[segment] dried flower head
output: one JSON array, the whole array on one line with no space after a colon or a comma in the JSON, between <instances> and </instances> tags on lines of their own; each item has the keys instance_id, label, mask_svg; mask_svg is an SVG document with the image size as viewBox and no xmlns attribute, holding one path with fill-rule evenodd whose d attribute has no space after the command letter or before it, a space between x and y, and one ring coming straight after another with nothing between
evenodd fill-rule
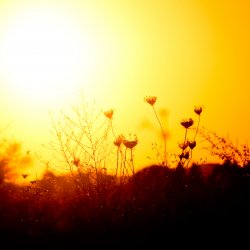
<instances>
[{"instance_id":1,"label":"dried flower head","mask_svg":"<svg viewBox=\"0 0 250 250\"><path fill-rule=\"evenodd\" d=\"M179 143L179 147L183 150L185 150L189 145L189 141L187 141L183 143Z\"/></svg>"},{"instance_id":2,"label":"dried flower head","mask_svg":"<svg viewBox=\"0 0 250 250\"><path fill-rule=\"evenodd\" d=\"M191 149L195 148L196 144L196 142L194 139L193 141L189 141L188 144L190 145L188 145L190 149Z\"/></svg>"},{"instance_id":3,"label":"dried flower head","mask_svg":"<svg viewBox=\"0 0 250 250\"><path fill-rule=\"evenodd\" d=\"M124 139L123 143L126 147L131 149L135 147L137 145L138 141L138 140L133 141L125 140Z\"/></svg>"},{"instance_id":4,"label":"dried flower head","mask_svg":"<svg viewBox=\"0 0 250 250\"><path fill-rule=\"evenodd\" d=\"M186 159L189 159L189 152L187 150L185 153L184 151L184 156L182 156Z\"/></svg>"},{"instance_id":5,"label":"dried flower head","mask_svg":"<svg viewBox=\"0 0 250 250\"><path fill-rule=\"evenodd\" d=\"M157 99L157 97L155 96L146 96L144 99L147 103L153 106L155 103Z\"/></svg>"},{"instance_id":6,"label":"dried flower head","mask_svg":"<svg viewBox=\"0 0 250 250\"><path fill-rule=\"evenodd\" d=\"M128 140L124 139L123 141L123 145L124 144L126 148L130 148L131 149L135 147L138 143L138 140L136 136L135 136L134 140Z\"/></svg>"},{"instance_id":7,"label":"dried flower head","mask_svg":"<svg viewBox=\"0 0 250 250\"><path fill-rule=\"evenodd\" d=\"M182 158L188 159L189 157L189 152L187 151L183 152L179 155L180 160L181 159L184 159Z\"/></svg>"},{"instance_id":8,"label":"dried flower head","mask_svg":"<svg viewBox=\"0 0 250 250\"><path fill-rule=\"evenodd\" d=\"M22 176L25 180L28 176L28 174L22 174Z\"/></svg>"},{"instance_id":9,"label":"dried flower head","mask_svg":"<svg viewBox=\"0 0 250 250\"><path fill-rule=\"evenodd\" d=\"M109 109L111 110L104 111L104 114L107 118L112 119L114 111L113 109Z\"/></svg>"},{"instance_id":10,"label":"dried flower head","mask_svg":"<svg viewBox=\"0 0 250 250\"><path fill-rule=\"evenodd\" d=\"M115 146L120 147L121 143L123 143L124 139L124 137L122 134L118 136L113 143L114 143Z\"/></svg>"},{"instance_id":11,"label":"dried flower head","mask_svg":"<svg viewBox=\"0 0 250 250\"><path fill-rule=\"evenodd\" d=\"M181 125L185 128L187 129L193 125L194 123L193 119L191 118L187 119L183 119L181 122Z\"/></svg>"},{"instance_id":12,"label":"dried flower head","mask_svg":"<svg viewBox=\"0 0 250 250\"><path fill-rule=\"evenodd\" d=\"M202 112L202 107L200 106L198 106L194 108L194 112L198 115L200 115Z\"/></svg>"}]
</instances>

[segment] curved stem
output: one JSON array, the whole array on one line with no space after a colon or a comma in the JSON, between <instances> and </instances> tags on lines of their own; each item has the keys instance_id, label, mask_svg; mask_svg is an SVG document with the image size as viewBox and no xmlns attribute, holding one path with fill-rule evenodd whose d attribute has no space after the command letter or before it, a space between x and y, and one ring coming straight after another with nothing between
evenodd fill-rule
<instances>
[{"instance_id":1,"label":"curved stem","mask_svg":"<svg viewBox=\"0 0 250 250\"><path fill-rule=\"evenodd\" d=\"M192 149L190 149L190 157L186 165L187 166L188 166L192 158Z\"/></svg>"},{"instance_id":2,"label":"curved stem","mask_svg":"<svg viewBox=\"0 0 250 250\"><path fill-rule=\"evenodd\" d=\"M123 172L122 176L123 174L123 179L124 177L124 172L126 168L126 155L127 147L125 150L124 157L124 161Z\"/></svg>"},{"instance_id":3,"label":"curved stem","mask_svg":"<svg viewBox=\"0 0 250 250\"><path fill-rule=\"evenodd\" d=\"M195 139L197 135L200 122L200 114L199 117L198 122L195 135L193 140L195 141Z\"/></svg>"},{"instance_id":4,"label":"curved stem","mask_svg":"<svg viewBox=\"0 0 250 250\"><path fill-rule=\"evenodd\" d=\"M185 130L184 142L183 145L185 145L187 138L187 127ZM184 148L183 146L181 155L183 156L184 152ZM180 159L180 164L182 161L182 159Z\"/></svg>"},{"instance_id":5,"label":"curved stem","mask_svg":"<svg viewBox=\"0 0 250 250\"><path fill-rule=\"evenodd\" d=\"M115 139L116 137L115 132L114 132L112 120L110 120L110 125L112 132L112 133L114 137Z\"/></svg>"},{"instance_id":6,"label":"curved stem","mask_svg":"<svg viewBox=\"0 0 250 250\"><path fill-rule=\"evenodd\" d=\"M132 151L133 149L131 147L131 158L132 172L133 176L134 174L134 168L133 155Z\"/></svg>"},{"instance_id":7,"label":"curved stem","mask_svg":"<svg viewBox=\"0 0 250 250\"><path fill-rule=\"evenodd\" d=\"M154 107L155 106L152 106L154 113L159 124L161 129L164 141L164 164L165 166L167 161L166 157L167 159L166 154L166 137L164 131L164 130L161 123L159 118Z\"/></svg>"}]
</instances>

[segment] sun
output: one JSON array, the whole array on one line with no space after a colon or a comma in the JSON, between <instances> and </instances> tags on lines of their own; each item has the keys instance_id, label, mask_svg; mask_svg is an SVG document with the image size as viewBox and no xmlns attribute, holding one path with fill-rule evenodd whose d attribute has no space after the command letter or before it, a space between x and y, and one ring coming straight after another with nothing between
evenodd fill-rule
<instances>
[{"instance_id":1,"label":"sun","mask_svg":"<svg viewBox=\"0 0 250 250\"><path fill-rule=\"evenodd\" d=\"M57 102L62 98L69 94L74 86L75 82L79 80L84 71L88 70L91 53L93 50L91 46L79 31L74 23L73 18L63 12L58 10L39 7L41 8L28 8L17 13L12 17L11 21L7 24L2 36L2 40L0 44L1 66L2 73L11 90L23 98L28 98L32 103L51 102L49 103Z\"/></svg>"}]
</instances>

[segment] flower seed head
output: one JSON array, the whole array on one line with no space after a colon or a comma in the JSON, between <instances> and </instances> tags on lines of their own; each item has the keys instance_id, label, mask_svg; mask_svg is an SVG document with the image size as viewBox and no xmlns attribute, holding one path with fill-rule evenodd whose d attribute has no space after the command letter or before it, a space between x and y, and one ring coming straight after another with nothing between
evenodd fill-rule
<instances>
[{"instance_id":1,"label":"flower seed head","mask_svg":"<svg viewBox=\"0 0 250 250\"><path fill-rule=\"evenodd\" d=\"M112 119L114 111L113 109L109 109L111 110L104 111L104 114L107 118Z\"/></svg>"},{"instance_id":2,"label":"flower seed head","mask_svg":"<svg viewBox=\"0 0 250 250\"><path fill-rule=\"evenodd\" d=\"M189 152L187 152L189 151L185 152L183 157L186 159L189 159Z\"/></svg>"},{"instance_id":3,"label":"flower seed head","mask_svg":"<svg viewBox=\"0 0 250 250\"><path fill-rule=\"evenodd\" d=\"M194 141L189 141L189 148L191 149L195 148L196 144L196 141L192 140Z\"/></svg>"},{"instance_id":4,"label":"flower seed head","mask_svg":"<svg viewBox=\"0 0 250 250\"><path fill-rule=\"evenodd\" d=\"M152 106L154 105L157 99L157 97L155 96L146 96L144 99L146 102Z\"/></svg>"},{"instance_id":5,"label":"flower seed head","mask_svg":"<svg viewBox=\"0 0 250 250\"><path fill-rule=\"evenodd\" d=\"M126 147L126 148L130 148L131 149L135 147L137 145L138 141L138 140L131 141L127 140L124 140L123 143Z\"/></svg>"},{"instance_id":6,"label":"flower seed head","mask_svg":"<svg viewBox=\"0 0 250 250\"><path fill-rule=\"evenodd\" d=\"M183 119L181 122L181 125L185 128L187 129L193 125L194 123L193 119L191 118L187 119Z\"/></svg>"},{"instance_id":7,"label":"flower seed head","mask_svg":"<svg viewBox=\"0 0 250 250\"><path fill-rule=\"evenodd\" d=\"M194 108L194 112L198 115L200 115L202 112L202 107L200 106L198 106Z\"/></svg>"},{"instance_id":8,"label":"flower seed head","mask_svg":"<svg viewBox=\"0 0 250 250\"><path fill-rule=\"evenodd\" d=\"M185 150L189 145L189 141L184 142L186 143L179 143L179 147L183 150Z\"/></svg>"},{"instance_id":9,"label":"flower seed head","mask_svg":"<svg viewBox=\"0 0 250 250\"><path fill-rule=\"evenodd\" d=\"M123 135L122 134L118 136L113 143L114 143L115 146L120 147L121 143L123 143L124 139L125 139Z\"/></svg>"},{"instance_id":10,"label":"flower seed head","mask_svg":"<svg viewBox=\"0 0 250 250\"><path fill-rule=\"evenodd\" d=\"M132 140L128 140L124 139L123 141L123 145L124 144L126 148L130 148L131 149L135 147L138 143L138 140L136 135L134 135L134 139Z\"/></svg>"}]
</instances>

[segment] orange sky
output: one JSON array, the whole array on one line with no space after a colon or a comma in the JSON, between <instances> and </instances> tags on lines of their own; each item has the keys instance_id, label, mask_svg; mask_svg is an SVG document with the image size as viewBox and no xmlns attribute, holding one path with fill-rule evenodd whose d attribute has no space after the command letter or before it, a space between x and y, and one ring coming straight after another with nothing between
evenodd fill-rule
<instances>
[{"instance_id":1,"label":"orange sky","mask_svg":"<svg viewBox=\"0 0 250 250\"><path fill-rule=\"evenodd\" d=\"M22 142L24 147L40 154L47 154L41 144L48 144L51 126L49 115L49 110L57 111L66 109L80 100L80 90L90 99L95 99L101 109L114 108L114 130L125 135L137 134L139 142L135 152L135 161L138 168L149 163L147 156L152 156L151 143L160 141L153 130L142 128L142 123L146 121L153 123L157 129L158 125L149 106L143 101L144 95L157 95L156 110L167 109L169 116L162 121L171 134L167 143L168 152L178 152L177 144L183 140L184 131L180 124L182 118L195 117L192 108L196 105L204 105L205 109L200 124L224 136L228 136L235 142L240 144L249 141L250 111L248 102L249 94L250 22L250 3L244 0L234 1L196 0L134 1L88 1L66 0L62 1L10 0L0 0L0 124L2 129L11 122L10 127L2 132L3 137L10 137ZM198 151L193 157L199 158Z\"/></svg>"}]
</instances>

